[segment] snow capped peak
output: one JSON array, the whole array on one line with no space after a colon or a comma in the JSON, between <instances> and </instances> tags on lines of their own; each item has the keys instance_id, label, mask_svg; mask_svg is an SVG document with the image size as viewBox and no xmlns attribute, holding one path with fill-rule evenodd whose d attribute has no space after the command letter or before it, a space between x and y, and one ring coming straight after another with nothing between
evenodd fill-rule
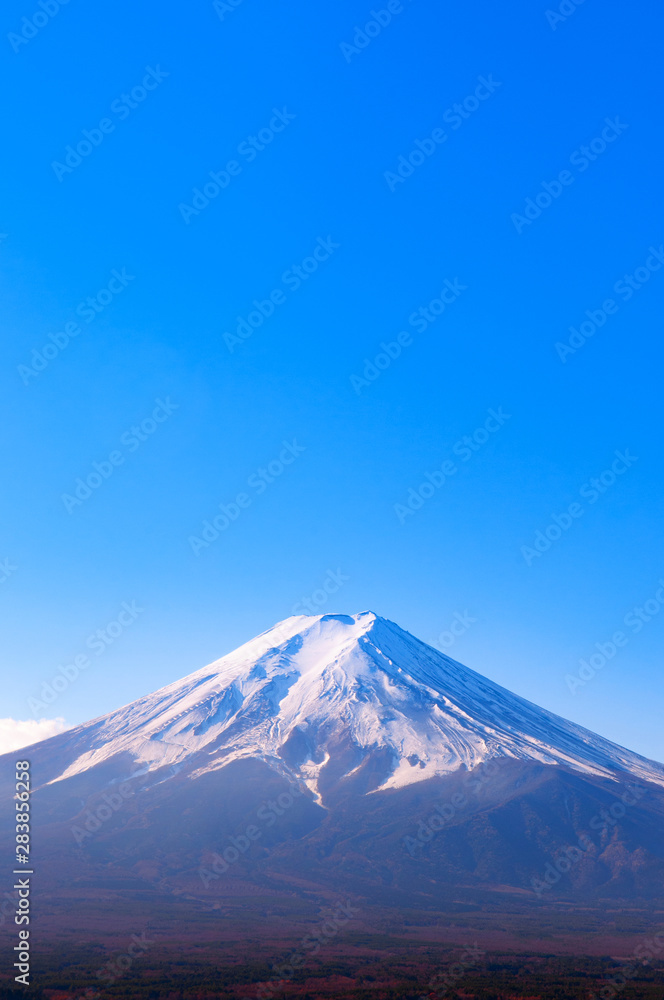
<instances>
[{"instance_id":1,"label":"snow capped peak","mask_svg":"<svg viewBox=\"0 0 664 1000\"><path fill-rule=\"evenodd\" d=\"M306 783L322 803L332 770L337 782L366 766L374 776L370 791L401 786L501 757L531 760L614 779L618 772L664 785L664 767L621 748L518 697L420 641L391 622L367 610L357 614L292 615L215 662L107 716L64 735L81 750L58 777L73 775L122 752L130 752L138 767L188 769L194 775L221 768L238 759L257 758L293 780Z\"/></svg>"}]
</instances>

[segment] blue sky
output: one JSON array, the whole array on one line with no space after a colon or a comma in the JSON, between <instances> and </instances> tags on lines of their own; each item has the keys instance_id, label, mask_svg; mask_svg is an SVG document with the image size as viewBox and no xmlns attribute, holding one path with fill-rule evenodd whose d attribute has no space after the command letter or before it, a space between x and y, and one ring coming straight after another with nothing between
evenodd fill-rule
<instances>
[{"instance_id":1,"label":"blue sky","mask_svg":"<svg viewBox=\"0 0 664 1000\"><path fill-rule=\"evenodd\" d=\"M446 5L420 0L371 7L356 0L297 2L285 10L261 0L178 9L122 2L103 8L10 0L3 10L4 174L0 245L4 332L1 371L3 466L0 596L6 676L3 716L16 720L62 717L71 725L104 713L207 663L309 602L314 611L373 609L507 687L636 751L664 760L661 726L664 551L661 540L661 310L664 288L661 164L662 104L657 38L662 14L652 5L587 2L560 18L544 4ZM44 710L29 706L77 655L89 661ZM593 675L579 660L609 654L616 630L624 637Z\"/></svg>"}]
</instances>

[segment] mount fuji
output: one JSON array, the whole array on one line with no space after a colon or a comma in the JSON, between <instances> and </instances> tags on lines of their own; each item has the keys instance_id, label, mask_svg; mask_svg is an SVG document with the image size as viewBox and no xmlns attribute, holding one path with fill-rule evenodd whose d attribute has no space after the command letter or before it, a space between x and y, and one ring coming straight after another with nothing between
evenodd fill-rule
<instances>
[{"instance_id":1,"label":"mount fuji","mask_svg":"<svg viewBox=\"0 0 664 1000\"><path fill-rule=\"evenodd\" d=\"M45 766L49 782L66 780L127 752L148 785L184 770L194 779L245 759L260 760L278 774L306 785L319 805L325 805L326 792L370 770L365 792L397 788L497 759L530 761L567 768L578 773L617 780L622 774L664 786L664 765L651 762L522 699L411 636L396 625L368 611L357 615L294 616L285 620L216 662L119 710L47 741L49 761Z\"/></svg>"},{"instance_id":2,"label":"mount fuji","mask_svg":"<svg viewBox=\"0 0 664 1000\"><path fill-rule=\"evenodd\" d=\"M56 886L59 878L84 895L103 883L109 892L156 892L218 907L220 898L329 892L342 886L381 906L388 890L391 904L432 907L454 893L507 893L534 902L533 880L585 836L585 849L546 896L643 898L657 896L664 872L664 765L646 759L522 699L372 613L290 617L215 662L120 709L21 751L31 764L35 834Z\"/></svg>"}]
</instances>

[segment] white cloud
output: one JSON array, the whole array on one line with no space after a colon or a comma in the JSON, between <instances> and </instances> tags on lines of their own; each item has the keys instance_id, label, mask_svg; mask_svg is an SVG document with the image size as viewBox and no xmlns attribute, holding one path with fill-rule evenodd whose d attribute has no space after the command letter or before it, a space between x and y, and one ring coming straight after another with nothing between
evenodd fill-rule
<instances>
[{"instance_id":1,"label":"white cloud","mask_svg":"<svg viewBox=\"0 0 664 1000\"><path fill-rule=\"evenodd\" d=\"M8 753L48 738L70 728L63 717L53 719L27 720L17 720L9 718L0 719L0 754Z\"/></svg>"}]
</instances>

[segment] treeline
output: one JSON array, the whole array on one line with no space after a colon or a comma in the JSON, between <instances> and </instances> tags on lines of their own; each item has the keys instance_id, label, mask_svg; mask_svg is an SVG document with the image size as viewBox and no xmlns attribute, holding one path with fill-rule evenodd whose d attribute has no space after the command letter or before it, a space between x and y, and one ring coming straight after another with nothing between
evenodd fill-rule
<instances>
[{"instance_id":1,"label":"treeline","mask_svg":"<svg viewBox=\"0 0 664 1000\"><path fill-rule=\"evenodd\" d=\"M273 975L271 963L264 960L219 966L203 960L149 961L109 985L100 985L94 974L97 964L54 958L51 967L39 970L30 989L30 1000L86 1000L86 989L94 989L99 1000L254 1000L259 996L263 1000L417 1000L424 995L429 1000L589 1000L593 997L614 1000L661 1000L664 995L664 968L641 966L634 977L619 986L607 986L618 981L623 965L609 958L504 955L490 954L450 982L447 971L454 966L455 954L427 948L416 954L403 954L390 958L356 954L328 961L309 962L287 981L266 987ZM0 1000L25 1000L26 992L6 982L0 988Z\"/></svg>"}]
</instances>

